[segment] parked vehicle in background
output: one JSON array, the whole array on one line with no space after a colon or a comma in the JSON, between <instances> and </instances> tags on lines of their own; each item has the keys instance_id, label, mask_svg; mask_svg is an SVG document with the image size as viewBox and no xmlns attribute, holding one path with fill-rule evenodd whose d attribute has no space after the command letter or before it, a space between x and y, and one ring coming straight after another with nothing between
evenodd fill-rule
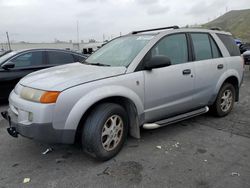
<instances>
[{"instance_id":1,"label":"parked vehicle in background","mask_svg":"<svg viewBox=\"0 0 250 188\"><path fill-rule=\"evenodd\" d=\"M250 51L250 43L244 43L239 46L239 47L241 54L242 54L247 51Z\"/></svg>"},{"instance_id":2,"label":"parked vehicle in background","mask_svg":"<svg viewBox=\"0 0 250 188\"><path fill-rule=\"evenodd\" d=\"M8 53L12 51L13 50L9 50L5 51L3 50L1 51L0 52L0 57L1 57Z\"/></svg>"},{"instance_id":3,"label":"parked vehicle in background","mask_svg":"<svg viewBox=\"0 0 250 188\"><path fill-rule=\"evenodd\" d=\"M249 51L245 51L243 54L243 58L244 58L245 65L250 65L250 49Z\"/></svg>"},{"instance_id":4,"label":"parked vehicle in background","mask_svg":"<svg viewBox=\"0 0 250 188\"><path fill-rule=\"evenodd\" d=\"M15 86L21 78L32 72L46 68L76 62L80 62L84 60L88 56L74 52L65 50L55 49L31 49L27 50L11 51L0 57L0 99L7 99L11 91Z\"/></svg>"},{"instance_id":5,"label":"parked vehicle in background","mask_svg":"<svg viewBox=\"0 0 250 188\"><path fill-rule=\"evenodd\" d=\"M243 42L239 39L234 39L237 46L240 46L242 43Z\"/></svg>"},{"instance_id":6,"label":"parked vehicle in background","mask_svg":"<svg viewBox=\"0 0 250 188\"><path fill-rule=\"evenodd\" d=\"M47 142L72 144L79 139L85 151L100 160L108 160L117 154L121 149L129 132L132 137L140 138L140 127L147 129L157 128L208 112L209 108L219 117L226 116L232 110L235 101L239 101L239 90L243 76L243 60L237 47L230 33L215 30L193 29L180 29L176 26L169 27L139 31L112 40L87 58L85 62L55 67L30 74L21 80L12 92L9 98L10 110L1 114L11 123L8 131L12 136L16 137L20 134L29 138Z\"/></svg>"}]
</instances>

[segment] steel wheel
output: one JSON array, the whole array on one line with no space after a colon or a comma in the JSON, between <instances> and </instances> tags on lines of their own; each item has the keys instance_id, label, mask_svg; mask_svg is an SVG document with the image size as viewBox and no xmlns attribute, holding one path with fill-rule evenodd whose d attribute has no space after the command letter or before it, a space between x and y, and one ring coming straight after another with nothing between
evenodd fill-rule
<instances>
[{"instance_id":1,"label":"steel wheel","mask_svg":"<svg viewBox=\"0 0 250 188\"><path fill-rule=\"evenodd\" d=\"M232 91L230 90L225 90L222 95L221 100L221 105L220 103L221 109L223 112L227 112L230 108L232 104L233 100Z\"/></svg>"},{"instance_id":2,"label":"steel wheel","mask_svg":"<svg viewBox=\"0 0 250 188\"><path fill-rule=\"evenodd\" d=\"M114 149L120 143L123 133L123 122L121 117L117 115L112 115L114 116L109 117L107 121L105 123L102 130L102 136L101 134L102 140L102 144L103 148L107 151L110 151Z\"/></svg>"}]
</instances>

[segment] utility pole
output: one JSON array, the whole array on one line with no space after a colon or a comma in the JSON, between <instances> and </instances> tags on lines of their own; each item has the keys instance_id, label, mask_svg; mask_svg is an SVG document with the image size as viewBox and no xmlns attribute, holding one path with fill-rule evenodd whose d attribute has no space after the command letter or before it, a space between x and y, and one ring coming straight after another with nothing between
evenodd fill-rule
<instances>
[{"instance_id":1,"label":"utility pole","mask_svg":"<svg viewBox=\"0 0 250 188\"><path fill-rule=\"evenodd\" d=\"M11 50L11 48L9 38L8 32L6 32L7 39L8 43L9 50Z\"/></svg>"},{"instance_id":2,"label":"utility pole","mask_svg":"<svg viewBox=\"0 0 250 188\"><path fill-rule=\"evenodd\" d=\"M78 19L77 22L77 43L79 43L79 28Z\"/></svg>"},{"instance_id":3,"label":"utility pole","mask_svg":"<svg viewBox=\"0 0 250 188\"><path fill-rule=\"evenodd\" d=\"M103 43L105 40L105 34L103 32Z\"/></svg>"}]
</instances>

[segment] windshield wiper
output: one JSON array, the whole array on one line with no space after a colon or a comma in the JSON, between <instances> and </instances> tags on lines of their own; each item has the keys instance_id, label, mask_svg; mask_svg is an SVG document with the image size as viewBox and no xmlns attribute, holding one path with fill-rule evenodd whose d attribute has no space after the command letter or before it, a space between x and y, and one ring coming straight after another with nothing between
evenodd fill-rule
<instances>
[{"instance_id":1,"label":"windshield wiper","mask_svg":"<svg viewBox=\"0 0 250 188\"><path fill-rule=\"evenodd\" d=\"M103 66L111 66L111 65L99 63L90 63L86 61L85 61L81 62L81 63L89 65Z\"/></svg>"},{"instance_id":2,"label":"windshield wiper","mask_svg":"<svg viewBox=\"0 0 250 188\"><path fill-rule=\"evenodd\" d=\"M99 63L90 63L88 64L99 66L111 66L111 65Z\"/></svg>"}]
</instances>

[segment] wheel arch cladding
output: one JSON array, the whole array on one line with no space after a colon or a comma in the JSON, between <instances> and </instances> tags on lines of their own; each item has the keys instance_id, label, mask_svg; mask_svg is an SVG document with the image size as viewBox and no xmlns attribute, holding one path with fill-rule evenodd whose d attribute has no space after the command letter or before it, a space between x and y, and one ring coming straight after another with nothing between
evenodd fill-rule
<instances>
[{"instance_id":1,"label":"wheel arch cladding","mask_svg":"<svg viewBox=\"0 0 250 188\"><path fill-rule=\"evenodd\" d=\"M239 82L237 77L235 76L231 76L229 77L225 80L223 84L225 83L229 83L233 85L235 89L236 94L235 99L236 102L239 101Z\"/></svg>"},{"instance_id":2,"label":"wheel arch cladding","mask_svg":"<svg viewBox=\"0 0 250 188\"><path fill-rule=\"evenodd\" d=\"M76 133L75 138L75 139L79 139L81 135L84 124L88 116L95 107L102 103L112 103L117 104L123 107L127 113L129 122L129 133L132 137L136 138L140 138L140 122L139 117L135 104L129 99L125 97L119 96L112 96L114 97L110 97L104 98L98 101L89 107L82 116L78 124Z\"/></svg>"},{"instance_id":3,"label":"wheel arch cladding","mask_svg":"<svg viewBox=\"0 0 250 188\"><path fill-rule=\"evenodd\" d=\"M236 94L236 103L239 99L239 83L240 77L238 73L236 71L232 70L228 70L228 71L223 73L220 77L217 83L215 88L214 89L214 93L209 101L209 104L212 105L216 99L217 96L220 90L223 85L223 84L227 82L232 84L235 88Z\"/></svg>"},{"instance_id":4,"label":"wheel arch cladding","mask_svg":"<svg viewBox=\"0 0 250 188\"><path fill-rule=\"evenodd\" d=\"M129 117L130 129L130 135L139 139L140 135L139 126L140 126L143 112L143 102L137 94L132 91L122 87L118 87L106 89L105 88L99 89L92 91L86 95L83 96L74 106L71 110L67 118L65 126L66 129L77 130L76 133L80 129L78 125L83 124L84 119L96 104L103 102L111 102L119 104L124 107L127 112Z\"/></svg>"}]
</instances>

